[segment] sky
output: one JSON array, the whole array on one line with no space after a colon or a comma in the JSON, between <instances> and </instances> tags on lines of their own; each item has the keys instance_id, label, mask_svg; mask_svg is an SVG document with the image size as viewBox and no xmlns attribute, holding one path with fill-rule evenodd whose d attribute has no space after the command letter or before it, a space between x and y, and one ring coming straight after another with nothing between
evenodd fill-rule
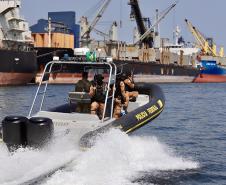
<instances>
[{"instance_id":1,"label":"sky","mask_svg":"<svg viewBox=\"0 0 226 185\"><path fill-rule=\"evenodd\" d=\"M161 37L173 39L173 31L177 25L180 27L182 36L184 37L186 41L194 42L193 36L191 34L188 30L184 21L185 18L191 21L205 36L214 38L215 42L218 46L226 46L226 13L225 9L226 5L226 0L180 0L175 9L171 11L165 19L160 23ZM101 0L22 0L22 14L29 23L30 26L36 23L38 19L42 18L47 19L48 12L55 11L76 11L76 21L78 22L81 16L86 15L92 20L92 15L87 12ZM133 28L137 25L129 19L130 11L130 7L128 4L128 0L112 0L109 6L97 26L99 30L106 32L109 30L111 22L122 20L122 27L119 31L119 39L125 41L132 42L133 38ZM155 14L155 10L163 11L176 1L172 0L139 0L141 10L144 17L150 17L153 21Z\"/></svg>"}]
</instances>

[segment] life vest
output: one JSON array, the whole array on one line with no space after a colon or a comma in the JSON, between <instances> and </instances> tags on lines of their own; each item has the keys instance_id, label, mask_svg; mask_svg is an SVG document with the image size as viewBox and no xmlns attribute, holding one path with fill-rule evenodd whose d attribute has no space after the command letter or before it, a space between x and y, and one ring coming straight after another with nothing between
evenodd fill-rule
<instances>
[{"instance_id":1,"label":"life vest","mask_svg":"<svg viewBox=\"0 0 226 185\"><path fill-rule=\"evenodd\" d=\"M121 83L122 83L126 84L124 82L119 80L119 81L116 82L116 86L115 97L116 98L120 100L121 100L122 103L126 102L125 101L125 99L122 93L121 88Z\"/></svg>"},{"instance_id":2,"label":"life vest","mask_svg":"<svg viewBox=\"0 0 226 185\"><path fill-rule=\"evenodd\" d=\"M93 84L94 87L96 87L94 95L92 99L94 101L98 102L105 103L106 93L106 84L104 83L101 85L95 84L95 85Z\"/></svg>"},{"instance_id":3,"label":"life vest","mask_svg":"<svg viewBox=\"0 0 226 185\"><path fill-rule=\"evenodd\" d=\"M90 87L91 85L89 81L87 80L79 80L77 84L76 83L75 91L78 92L89 92L90 91Z\"/></svg>"},{"instance_id":4,"label":"life vest","mask_svg":"<svg viewBox=\"0 0 226 185\"><path fill-rule=\"evenodd\" d=\"M125 83L124 82L125 86L125 91L132 92L133 90L134 89L130 87L130 86ZM131 82L131 83L135 83L133 81L129 79Z\"/></svg>"}]
</instances>

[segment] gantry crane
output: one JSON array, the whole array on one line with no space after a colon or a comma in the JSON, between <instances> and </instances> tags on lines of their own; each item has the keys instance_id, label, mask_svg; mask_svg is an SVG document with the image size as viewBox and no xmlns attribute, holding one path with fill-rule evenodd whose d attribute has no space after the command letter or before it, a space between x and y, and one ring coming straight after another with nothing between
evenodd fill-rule
<instances>
[{"instance_id":1,"label":"gantry crane","mask_svg":"<svg viewBox=\"0 0 226 185\"><path fill-rule=\"evenodd\" d=\"M185 20L186 24L189 30L190 31L197 42L198 45L202 51L202 55L207 55L215 57L218 56L223 57L224 53L223 55L223 48L221 48L221 50L219 54L217 54L216 47L216 46L213 42L211 47L208 41L208 38L207 38L194 26L193 25L191 22L186 19Z\"/></svg>"}]
</instances>

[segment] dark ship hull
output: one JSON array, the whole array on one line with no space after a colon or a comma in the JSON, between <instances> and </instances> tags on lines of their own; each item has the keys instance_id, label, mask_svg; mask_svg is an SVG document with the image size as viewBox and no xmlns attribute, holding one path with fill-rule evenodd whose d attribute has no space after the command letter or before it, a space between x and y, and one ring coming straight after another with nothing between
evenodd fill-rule
<instances>
[{"instance_id":1,"label":"dark ship hull","mask_svg":"<svg viewBox=\"0 0 226 185\"><path fill-rule=\"evenodd\" d=\"M154 62L149 62L129 61L125 61L115 60L116 65L121 66L123 69L123 71L130 71L132 72L134 76L134 80L137 82L159 83L192 83L196 79L199 74L199 70L190 66L182 66L174 64L161 64Z\"/></svg>"},{"instance_id":2,"label":"dark ship hull","mask_svg":"<svg viewBox=\"0 0 226 185\"><path fill-rule=\"evenodd\" d=\"M35 78L35 83L39 83L40 81L41 76L46 64L51 61L52 61L54 56L56 56L60 59L64 58L65 54L70 57L73 57L74 53L74 51L73 50L69 48L65 48L41 47L36 47L35 49L37 52L37 57L38 71ZM74 70L69 69L68 68L69 72L62 75L62 74L55 73L55 74L50 76L50 83L56 84L59 83L72 83L77 82L77 77ZM57 76L57 80L56 78Z\"/></svg>"},{"instance_id":3,"label":"dark ship hull","mask_svg":"<svg viewBox=\"0 0 226 185\"><path fill-rule=\"evenodd\" d=\"M37 63L36 52L34 51L20 51L8 50L0 49L0 85L21 85L26 84L32 81L34 78L36 74L37 70Z\"/></svg>"},{"instance_id":4,"label":"dark ship hull","mask_svg":"<svg viewBox=\"0 0 226 185\"><path fill-rule=\"evenodd\" d=\"M39 67L39 71L50 61L52 61L54 56L58 56L59 58L63 58L65 54L66 54L72 57L73 55L74 54L72 49L66 48L53 48L49 47L51 48L45 47L36 47L35 49L37 52L37 62Z\"/></svg>"},{"instance_id":5,"label":"dark ship hull","mask_svg":"<svg viewBox=\"0 0 226 185\"><path fill-rule=\"evenodd\" d=\"M197 78L199 74L199 70L190 66L183 66L172 64L159 64L155 62L149 62L129 61L125 61L115 60L114 62L118 67L119 70L122 69L122 71L130 71L132 72L134 76L134 80L137 82L158 83L192 83ZM77 69L68 68L70 69L64 69L66 73L53 73L55 74L50 76L50 83L76 83L81 77L80 72L81 74L81 69L75 68ZM37 74L36 79L37 84L40 80L42 74L41 71ZM92 74L91 77L92 79Z\"/></svg>"},{"instance_id":6,"label":"dark ship hull","mask_svg":"<svg viewBox=\"0 0 226 185\"><path fill-rule=\"evenodd\" d=\"M123 68L123 71L130 71L134 74L134 78L136 82L159 83L192 83L199 75L199 70L190 66L183 66L175 64L160 64L156 62L146 62L122 60L114 60L114 62L118 67L119 69ZM45 65L54 58L52 56L57 56L61 59L66 54L71 57L73 57L73 50L65 48L36 48L38 55L38 72L35 79L36 83L40 82L41 75ZM54 73L54 75L50 76L50 83L75 83L82 77L77 73L81 72L81 69L67 69L64 74L60 73Z\"/></svg>"}]
</instances>

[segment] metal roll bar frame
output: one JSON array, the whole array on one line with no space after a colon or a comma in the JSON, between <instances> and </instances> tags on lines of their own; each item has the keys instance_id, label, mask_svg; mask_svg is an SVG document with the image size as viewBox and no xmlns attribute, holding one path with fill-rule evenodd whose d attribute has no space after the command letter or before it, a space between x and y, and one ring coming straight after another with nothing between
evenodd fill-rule
<instances>
[{"instance_id":1,"label":"metal roll bar frame","mask_svg":"<svg viewBox=\"0 0 226 185\"><path fill-rule=\"evenodd\" d=\"M107 90L106 94L105 101L104 109L102 117L102 122L103 122L105 117L108 99L111 98L112 98L111 107L111 111L110 118L113 118L113 112L114 100L116 83L117 69L117 65L112 62L89 62L63 61L51 61L47 63L42 74L40 82L35 94L28 116L29 118L32 116L33 110L39 94L43 94L42 96L41 103L39 109L39 111L42 111L43 104L45 99L45 96L47 89L49 82L48 84L49 78L46 82L44 79L46 74L49 75L54 72L52 69L54 65L62 64L63 65L67 64L74 65L88 65L92 66L93 65L97 66L102 65L102 66L105 65L109 66L110 71L109 72L109 76ZM112 96L108 97L109 96L110 86L112 83L113 80L113 91ZM41 86L42 86L45 81L45 85L44 90L43 92L40 92Z\"/></svg>"}]
</instances>

